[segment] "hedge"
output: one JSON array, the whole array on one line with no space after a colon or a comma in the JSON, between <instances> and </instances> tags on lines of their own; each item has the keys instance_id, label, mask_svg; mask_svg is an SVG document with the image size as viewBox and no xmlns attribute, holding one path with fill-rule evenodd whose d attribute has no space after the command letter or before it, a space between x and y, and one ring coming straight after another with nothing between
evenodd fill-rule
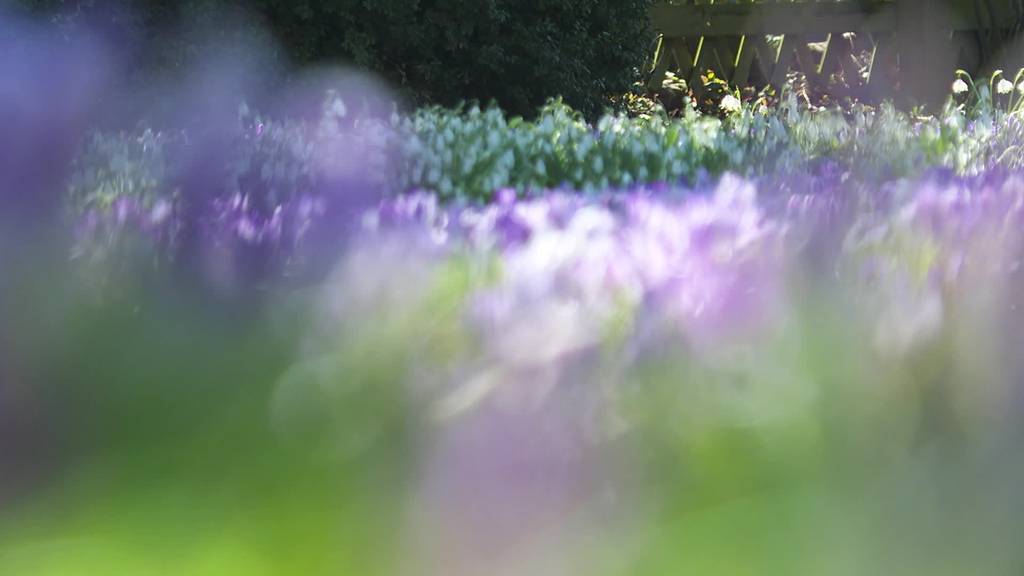
<instances>
[{"instance_id":1,"label":"hedge","mask_svg":"<svg viewBox=\"0 0 1024 576\"><path fill-rule=\"evenodd\" d=\"M651 38L647 12L650 0L138 0L129 8L100 0L14 0L34 12L44 13L61 26L95 26L143 56L141 66L181 67L204 55L187 35L177 34L214 22L221 27L226 13L248 13L247 27L265 27L274 35L293 64L349 62L381 74L418 103L449 105L462 101L497 102L504 110L516 114L531 114L550 97L561 96L566 103L590 116L600 112L612 96L625 93L636 79Z\"/></svg>"}]
</instances>

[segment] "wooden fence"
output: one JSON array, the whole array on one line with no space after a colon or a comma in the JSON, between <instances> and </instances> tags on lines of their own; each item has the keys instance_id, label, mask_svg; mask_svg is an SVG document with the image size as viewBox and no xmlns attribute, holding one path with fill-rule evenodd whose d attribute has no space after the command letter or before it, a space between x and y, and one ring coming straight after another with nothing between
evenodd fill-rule
<instances>
[{"instance_id":1,"label":"wooden fence","mask_svg":"<svg viewBox=\"0 0 1024 576\"><path fill-rule=\"evenodd\" d=\"M699 78L709 71L736 86L781 86L790 70L799 69L811 83L826 82L839 72L874 93L887 94L897 88L923 99L948 85L957 67L976 72L1009 62L1017 53L1013 40L1021 32L1024 21L1024 0L676 0L653 6L650 17L659 37L648 84L651 89L659 89L667 72L672 71L698 93L704 88Z\"/></svg>"}]
</instances>

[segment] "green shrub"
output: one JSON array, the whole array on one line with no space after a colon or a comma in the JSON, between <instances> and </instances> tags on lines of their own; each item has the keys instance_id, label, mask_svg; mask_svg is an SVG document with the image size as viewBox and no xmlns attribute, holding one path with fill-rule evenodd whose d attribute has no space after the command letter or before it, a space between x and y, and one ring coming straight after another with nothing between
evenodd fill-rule
<instances>
[{"instance_id":1,"label":"green shrub","mask_svg":"<svg viewBox=\"0 0 1024 576\"><path fill-rule=\"evenodd\" d=\"M107 210L119 199L128 198L143 204L151 204L156 198L176 196L176 191L168 187L173 173L168 165L168 148L181 143L185 135L178 133L160 132L144 128L132 133L123 132L114 134L94 133L87 138L73 164L72 177L68 184L69 203L78 212L92 209Z\"/></svg>"},{"instance_id":2,"label":"green shrub","mask_svg":"<svg viewBox=\"0 0 1024 576\"><path fill-rule=\"evenodd\" d=\"M344 187L396 193L419 189L433 191L446 200L486 201L498 190L512 188L525 195L557 187L591 193L652 183L693 183L728 171L751 177L774 173L790 173L831 166L854 171L860 179L875 181L914 176L937 165L968 175L991 165L1024 166L1020 145L1024 123L1016 113L970 119L963 109L948 105L940 116L914 117L887 105L847 111L801 109L794 99L773 108L745 106L722 117L703 115L690 106L682 116L670 119L662 112L638 119L611 113L592 123L560 101L551 101L530 121L496 109L424 107L409 115L361 119L348 130L334 130L328 105L321 121L277 119L244 113L237 133L225 150L226 165L219 194L244 196L266 212L297 197L334 189L323 181L325 166L335 165L357 141L361 157L360 173L375 178ZM169 180L165 149L188 140L174 134L144 131L138 133L97 135L86 144L77 163L71 190L75 207L103 207L124 196L140 198L171 193L159 184Z\"/></svg>"},{"instance_id":3,"label":"green shrub","mask_svg":"<svg viewBox=\"0 0 1024 576\"><path fill-rule=\"evenodd\" d=\"M609 102L608 97L626 92L636 79L651 37L646 13L651 0L188 0L184 1L146 0L133 3L135 14L128 18L122 11L104 11L99 19L114 20L113 28L126 28L123 38L161 38L151 52L150 61L181 63L195 53L182 37L171 40L167 30L192 28L191 23L225 22L213 14L240 8L249 12L270 29L295 63L350 62L381 74L420 103L451 105L464 100L497 101L506 112L530 115L549 98L559 96L576 109L592 117ZM99 0L69 3L62 0L16 0L33 9L43 11L63 11L70 16L54 19L65 24L89 20L88 11L99 11Z\"/></svg>"}]
</instances>

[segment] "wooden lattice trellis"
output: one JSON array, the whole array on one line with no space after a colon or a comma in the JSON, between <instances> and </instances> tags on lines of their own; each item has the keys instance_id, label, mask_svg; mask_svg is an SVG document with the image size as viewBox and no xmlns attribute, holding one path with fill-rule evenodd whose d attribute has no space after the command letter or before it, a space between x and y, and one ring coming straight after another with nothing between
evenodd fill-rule
<instances>
[{"instance_id":1,"label":"wooden lattice trellis","mask_svg":"<svg viewBox=\"0 0 1024 576\"><path fill-rule=\"evenodd\" d=\"M709 70L736 86L781 86L790 70L799 69L812 82L823 82L836 73L859 76L858 81L873 92L886 93L896 85L882 70L898 70L898 84L909 92L926 95L948 81L957 66L973 72L1006 64L1017 56L1012 39L1019 34L1024 17L1024 0L678 0L656 5L651 10L652 23L660 36L649 79L649 88L659 89L667 71L682 77L697 92L703 89L699 77Z\"/></svg>"}]
</instances>

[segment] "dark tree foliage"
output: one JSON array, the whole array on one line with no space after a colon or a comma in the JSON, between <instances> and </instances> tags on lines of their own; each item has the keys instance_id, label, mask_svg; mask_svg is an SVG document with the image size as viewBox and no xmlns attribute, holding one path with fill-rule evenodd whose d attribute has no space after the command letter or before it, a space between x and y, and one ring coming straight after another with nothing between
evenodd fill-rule
<instances>
[{"instance_id":1,"label":"dark tree foliage","mask_svg":"<svg viewBox=\"0 0 1024 576\"><path fill-rule=\"evenodd\" d=\"M510 113L531 113L549 97L562 96L568 104L587 113L598 112L610 96L628 91L651 41L646 9L652 0L137 0L112 6L103 0L14 0L36 11L64 14L62 22L90 19L129 42L145 44L148 61L167 66L189 54L188 39L169 31L187 29L190 22L217 22L218 11L243 9L277 38L293 63L347 62L376 71L419 102L451 105L463 100L496 101Z\"/></svg>"}]
</instances>

